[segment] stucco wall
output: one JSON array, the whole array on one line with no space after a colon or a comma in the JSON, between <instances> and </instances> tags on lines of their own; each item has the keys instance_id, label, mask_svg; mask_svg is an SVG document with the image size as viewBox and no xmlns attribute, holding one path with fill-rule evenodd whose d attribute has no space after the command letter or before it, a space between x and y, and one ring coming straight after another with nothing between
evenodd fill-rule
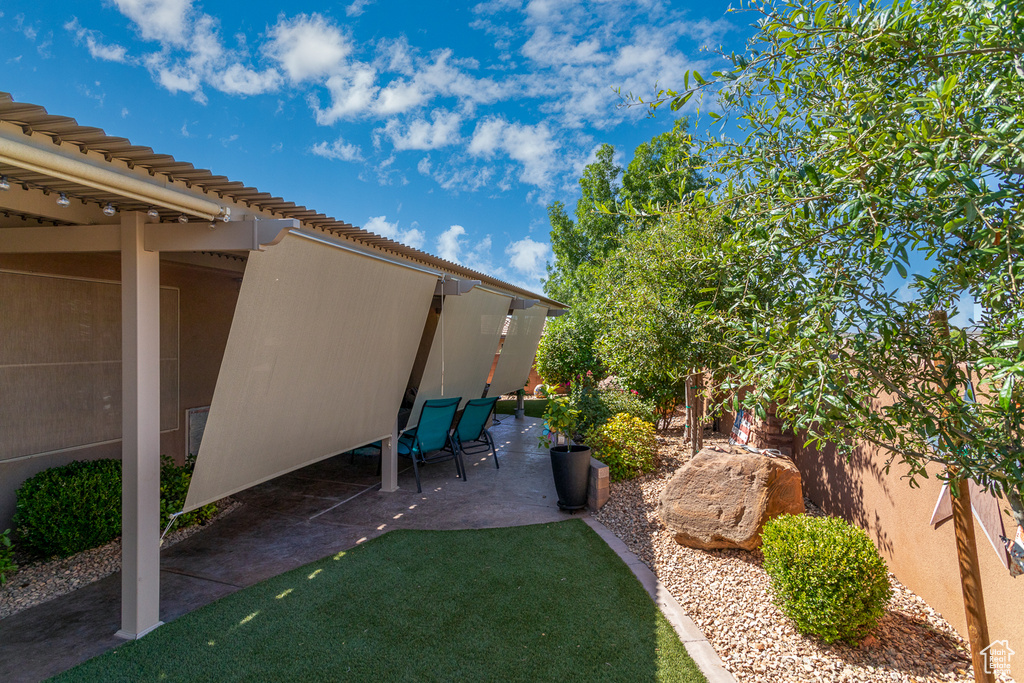
<instances>
[{"instance_id":1,"label":"stucco wall","mask_svg":"<svg viewBox=\"0 0 1024 683\"><path fill-rule=\"evenodd\" d=\"M187 409L210 404L238 295L240 273L161 261L161 285L178 288L179 292L179 388L177 429L161 433L161 452L183 462L186 448L185 413ZM15 504L15 492L24 480L45 469L78 460L120 457L121 443L86 447L0 464L0 531L9 527ZM77 254L48 255L0 255L0 269L116 281L120 280L120 263L117 255ZM17 400L17 397L3 396L3 400Z\"/></svg>"},{"instance_id":2,"label":"stucco wall","mask_svg":"<svg viewBox=\"0 0 1024 683\"><path fill-rule=\"evenodd\" d=\"M834 447L820 450L800 447L798 439L795 461L802 474L805 494L829 514L840 516L866 530L899 580L936 610L966 638L967 634L952 520L933 528L929 523L942 484L934 476L940 469L932 466L929 479L919 480L920 488L912 488L904 478L907 470L894 463L888 474L884 470L887 453L866 447L859 447L850 460L836 455ZM1012 578L999 560L979 524L974 519L984 596L991 640L1007 640L1011 649L1024 653L1024 577ZM1024 655L1011 660L1013 674L1018 680L1024 677ZM1007 532L1016 527L1004 510L1004 524Z\"/></svg>"}]
</instances>

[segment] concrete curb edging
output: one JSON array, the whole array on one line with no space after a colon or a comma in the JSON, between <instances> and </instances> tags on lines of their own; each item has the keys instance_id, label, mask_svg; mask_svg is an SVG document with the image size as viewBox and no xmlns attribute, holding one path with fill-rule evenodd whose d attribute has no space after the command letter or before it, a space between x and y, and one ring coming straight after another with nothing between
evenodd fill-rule
<instances>
[{"instance_id":1,"label":"concrete curb edging","mask_svg":"<svg viewBox=\"0 0 1024 683\"><path fill-rule=\"evenodd\" d=\"M700 629L687 615L677 601L660 581L651 569L629 550L625 543L601 523L587 515L583 519L629 567L675 630L690 656L710 683L736 683L736 679L724 666L722 661Z\"/></svg>"}]
</instances>

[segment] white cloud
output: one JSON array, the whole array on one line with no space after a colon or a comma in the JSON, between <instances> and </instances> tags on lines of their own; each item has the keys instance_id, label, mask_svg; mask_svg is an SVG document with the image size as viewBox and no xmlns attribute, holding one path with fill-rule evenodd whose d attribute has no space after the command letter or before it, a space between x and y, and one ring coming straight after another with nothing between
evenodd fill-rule
<instances>
[{"instance_id":1,"label":"white cloud","mask_svg":"<svg viewBox=\"0 0 1024 683\"><path fill-rule=\"evenodd\" d=\"M190 0L113 0L119 11L138 25L141 36L145 39L180 45L186 42L188 20L192 9Z\"/></svg>"},{"instance_id":2,"label":"white cloud","mask_svg":"<svg viewBox=\"0 0 1024 683\"><path fill-rule=\"evenodd\" d=\"M290 19L281 16L268 33L269 40L264 47L264 52L270 57L278 61L291 80L296 83L325 76L335 71L352 51L351 42L338 27L318 13L310 15L302 14Z\"/></svg>"},{"instance_id":3,"label":"white cloud","mask_svg":"<svg viewBox=\"0 0 1024 683\"><path fill-rule=\"evenodd\" d=\"M325 141L314 144L310 150L314 154L328 159L354 162L363 161L362 151L359 146L352 143L347 143L340 137L330 144Z\"/></svg>"},{"instance_id":4,"label":"white cloud","mask_svg":"<svg viewBox=\"0 0 1024 683\"><path fill-rule=\"evenodd\" d=\"M356 0L345 7L346 15L352 17L359 16L364 13L365 9L368 5L373 4L373 0Z\"/></svg>"},{"instance_id":5,"label":"white cloud","mask_svg":"<svg viewBox=\"0 0 1024 683\"><path fill-rule=\"evenodd\" d=\"M436 110L431 114L432 122L421 118L414 119L405 129L396 119L389 120L383 131L390 139L395 150L428 150L441 148L452 144L459 139L459 129L462 119L457 113L441 110Z\"/></svg>"},{"instance_id":6,"label":"white cloud","mask_svg":"<svg viewBox=\"0 0 1024 683\"><path fill-rule=\"evenodd\" d=\"M331 95L331 104L326 108L321 108L318 98L312 95L308 99L314 113L316 121L319 125L331 125L342 119L355 117L368 111L378 90L375 81L376 74L372 68L362 66L344 74L333 75L327 81L326 86Z\"/></svg>"},{"instance_id":7,"label":"white cloud","mask_svg":"<svg viewBox=\"0 0 1024 683\"><path fill-rule=\"evenodd\" d=\"M124 46L116 44L106 44L102 42L102 35L97 32L82 27L77 18L73 18L64 24L64 28L75 35L76 44L84 44L92 57L100 60L124 63L128 61L127 50Z\"/></svg>"},{"instance_id":8,"label":"white cloud","mask_svg":"<svg viewBox=\"0 0 1024 683\"><path fill-rule=\"evenodd\" d=\"M220 74L214 85L220 90L229 94L256 95L274 91L280 86L281 76L275 69L268 69L264 71L257 71L244 66L235 62Z\"/></svg>"},{"instance_id":9,"label":"white cloud","mask_svg":"<svg viewBox=\"0 0 1024 683\"><path fill-rule=\"evenodd\" d=\"M492 272L490 252L491 248L491 237L487 235L473 245L469 245L467 240L462 239L467 233L464 227L460 225L452 225L438 236L436 243L436 253L440 258L458 263L469 268L484 272Z\"/></svg>"},{"instance_id":10,"label":"white cloud","mask_svg":"<svg viewBox=\"0 0 1024 683\"><path fill-rule=\"evenodd\" d=\"M460 225L453 225L437 237L436 248L437 255L441 258L449 261L458 262L461 249L460 238L466 234L465 228Z\"/></svg>"},{"instance_id":11,"label":"white cloud","mask_svg":"<svg viewBox=\"0 0 1024 683\"><path fill-rule=\"evenodd\" d=\"M521 182L541 187L549 186L551 176L558 164L556 153L561 146L554 138L554 134L546 123L527 125L509 122L502 117L485 117L478 124L468 147L470 154L489 158L499 151L523 165L519 178Z\"/></svg>"},{"instance_id":12,"label":"white cloud","mask_svg":"<svg viewBox=\"0 0 1024 683\"><path fill-rule=\"evenodd\" d=\"M505 252L510 259L511 266L522 275L534 281L538 281L546 274L546 264L551 254L550 244L533 241L529 236L525 238L511 243L506 247Z\"/></svg>"},{"instance_id":13,"label":"white cloud","mask_svg":"<svg viewBox=\"0 0 1024 683\"><path fill-rule=\"evenodd\" d=\"M398 222L391 223L386 220L386 216L376 216L368 219L366 224L363 226L365 230L401 242L412 248L421 249L425 242L425 234L420 230L414 227L407 230L401 230L398 226Z\"/></svg>"}]
</instances>

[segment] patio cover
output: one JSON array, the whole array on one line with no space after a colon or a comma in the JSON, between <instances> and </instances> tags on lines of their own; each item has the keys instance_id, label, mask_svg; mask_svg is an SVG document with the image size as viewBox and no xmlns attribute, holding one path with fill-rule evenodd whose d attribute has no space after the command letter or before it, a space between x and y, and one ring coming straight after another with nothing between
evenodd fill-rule
<instances>
[{"instance_id":1,"label":"patio cover","mask_svg":"<svg viewBox=\"0 0 1024 683\"><path fill-rule=\"evenodd\" d=\"M189 511L233 493L336 454L391 435L438 279L438 274L339 248L328 241L293 233L268 251L250 253L195 470L184 508Z\"/></svg>"},{"instance_id":2,"label":"patio cover","mask_svg":"<svg viewBox=\"0 0 1024 683\"><path fill-rule=\"evenodd\" d=\"M535 304L532 308L515 310L488 390L488 396L498 396L511 393L523 388L529 377L548 311L547 307Z\"/></svg>"},{"instance_id":3,"label":"patio cover","mask_svg":"<svg viewBox=\"0 0 1024 683\"><path fill-rule=\"evenodd\" d=\"M461 396L464 402L482 395L512 297L495 293L476 286L466 294L446 297L408 425L410 428L416 425L423 402L428 399Z\"/></svg>"}]
</instances>

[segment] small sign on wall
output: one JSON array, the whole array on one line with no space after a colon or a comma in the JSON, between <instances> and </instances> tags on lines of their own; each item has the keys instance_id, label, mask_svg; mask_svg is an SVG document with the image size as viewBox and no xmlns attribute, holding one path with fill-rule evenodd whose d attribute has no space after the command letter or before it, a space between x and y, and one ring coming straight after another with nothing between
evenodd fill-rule
<instances>
[{"instance_id":1,"label":"small sign on wall","mask_svg":"<svg viewBox=\"0 0 1024 683\"><path fill-rule=\"evenodd\" d=\"M208 417L210 406L204 406L186 410L186 427L188 436L186 447L186 457L198 454Z\"/></svg>"}]
</instances>

